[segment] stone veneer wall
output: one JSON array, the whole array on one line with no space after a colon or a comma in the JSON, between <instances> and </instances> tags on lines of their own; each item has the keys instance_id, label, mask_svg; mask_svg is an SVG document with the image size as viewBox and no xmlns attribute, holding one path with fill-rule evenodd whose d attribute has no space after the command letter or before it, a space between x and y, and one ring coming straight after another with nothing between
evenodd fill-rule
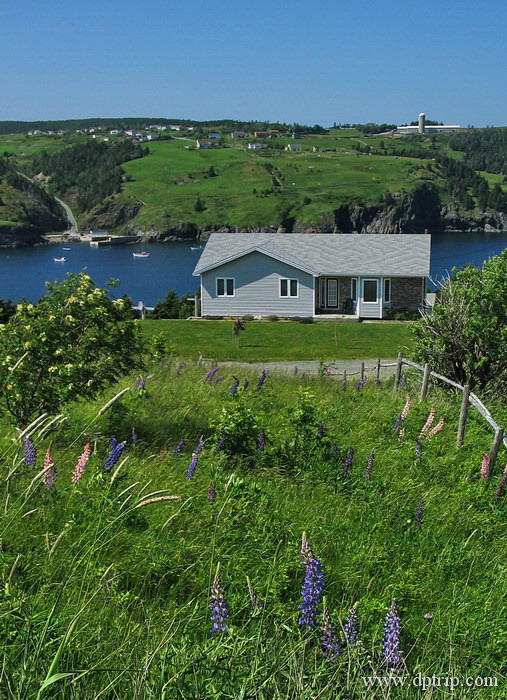
<instances>
[{"instance_id":1,"label":"stone veneer wall","mask_svg":"<svg viewBox=\"0 0 507 700\"><path fill-rule=\"evenodd\" d=\"M423 301L422 294L422 278L391 278L391 311L400 311L404 310L411 311L418 311Z\"/></svg>"}]
</instances>

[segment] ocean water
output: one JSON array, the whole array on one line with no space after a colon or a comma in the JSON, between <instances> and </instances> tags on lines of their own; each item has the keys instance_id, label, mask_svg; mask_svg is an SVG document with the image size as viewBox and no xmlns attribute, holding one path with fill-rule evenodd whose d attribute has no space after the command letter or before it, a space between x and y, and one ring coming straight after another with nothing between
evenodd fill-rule
<instances>
[{"instance_id":1,"label":"ocean water","mask_svg":"<svg viewBox=\"0 0 507 700\"><path fill-rule=\"evenodd\" d=\"M194 294L199 284L198 278L191 276L200 255L201 250L192 250L198 243L179 243L124 245L101 247L93 247L86 243L65 244L71 250L63 250L63 245L31 248L0 249L0 299L37 301L45 292L45 282L63 279L67 272L87 271L98 286L104 286L110 278L119 279L119 286L112 291L116 295L128 294L136 304L140 301L150 307L163 298L171 288L181 295L188 293ZM432 234L431 277L435 282L446 276L453 267L461 267L468 263L479 266L492 255L497 255L507 247L507 231L502 233L452 233ZM134 258L132 252L144 250L150 252L149 258ZM55 257L65 257L67 262L54 262Z\"/></svg>"}]
</instances>

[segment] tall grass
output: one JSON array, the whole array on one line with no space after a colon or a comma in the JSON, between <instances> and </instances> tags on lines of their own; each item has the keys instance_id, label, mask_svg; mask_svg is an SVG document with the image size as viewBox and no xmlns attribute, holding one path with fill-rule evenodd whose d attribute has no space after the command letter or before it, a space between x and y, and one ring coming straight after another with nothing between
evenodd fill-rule
<instances>
[{"instance_id":1,"label":"tall grass","mask_svg":"<svg viewBox=\"0 0 507 700\"><path fill-rule=\"evenodd\" d=\"M29 431L38 448L39 462L34 468L22 465L22 442L14 430L5 426L1 438L2 478L1 570L4 586L0 609L1 662L0 683L6 698L319 698L424 697L416 688L367 690L361 677L388 673L381 660L384 618L394 598L402 619L403 675L497 676L501 687L507 640L503 627L506 597L504 552L507 502L492 500L503 463L498 465L489 484L480 480L481 459L492 437L477 416L470 416L464 448L454 448L460 400L434 387L425 403L416 402L418 377L409 375L405 392L395 392L390 379L377 386L370 380L360 390L332 379L269 377L258 392L255 375L249 374L250 388L229 394L233 379L226 367L219 370L224 379L218 384L202 382L209 367L186 365L179 371L165 362L153 369L144 389L134 388L110 403L123 387L134 387L134 377L96 404L74 405L54 423L46 416ZM304 632L298 624L300 596L304 575L299 549L303 531L323 566L327 607L339 631L352 605L359 604L359 641L334 659L323 656L319 629ZM209 594L218 563L229 613L226 632L211 633ZM432 405L445 426L429 440L422 438L422 457L416 457L416 441ZM50 442L58 476L53 489L44 487L41 458ZM107 472L102 471L113 438L128 442L120 460ZM79 482L71 485L71 476L85 443L91 443L91 457ZM187 470L201 434L205 441L193 479L186 479ZM402 422L403 438L393 425L406 404L406 391L412 395L412 405ZM266 435L265 450L258 451L257 434L262 427ZM413 520L422 498L424 505L420 529ZM351 447L354 451L350 468L343 474L343 463ZM170 453L183 438L187 446L175 457ZM364 478L372 448L374 460L369 479ZM222 429L228 434L221 450L216 450ZM216 500L207 500L210 484L216 489ZM252 606L252 588L261 603ZM131 444L132 427L140 440Z\"/></svg>"}]
</instances>

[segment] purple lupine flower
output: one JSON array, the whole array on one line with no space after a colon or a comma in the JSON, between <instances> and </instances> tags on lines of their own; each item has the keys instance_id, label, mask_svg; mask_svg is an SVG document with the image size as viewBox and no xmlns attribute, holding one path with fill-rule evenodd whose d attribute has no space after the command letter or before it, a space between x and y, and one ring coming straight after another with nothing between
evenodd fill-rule
<instances>
[{"instance_id":1,"label":"purple lupine flower","mask_svg":"<svg viewBox=\"0 0 507 700\"><path fill-rule=\"evenodd\" d=\"M207 383L210 382L218 371L219 367L211 369L207 372L203 380L203 383Z\"/></svg>"},{"instance_id":2,"label":"purple lupine flower","mask_svg":"<svg viewBox=\"0 0 507 700\"><path fill-rule=\"evenodd\" d=\"M217 493L215 488L212 484L208 487L207 496L207 500L210 502L215 502Z\"/></svg>"},{"instance_id":3,"label":"purple lupine flower","mask_svg":"<svg viewBox=\"0 0 507 700\"><path fill-rule=\"evenodd\" d=\"M187 480L191 480L194 477L198 462L198 457L196 453L194 453L196 452L192 453L192 458L187 471L186 478Z\"/></svg>"},{"instance_id":4,"label":"purple lupine flower","mask_svg":"<svg viewBox=\"0 0 507 700\"><path fill-rule=\"evenodd\" d=\"M224 380L224 378L223 376L219 376L215 379L214 384L215 386L219 384L220 382Z\"/></svg>"},{"instance_id":5,"label":"purple lupine flower","mask_svg":"<svg viewBox=\"0 0 507 700\"><path fill-rule=\"evenodd\" d=\"M399 388L402 389L406 387L407 380L406 375L402 375L399 385Z\"/></svg>"},{"instance_id":6,"label":"purple lupine flower","mask_svg":"<svg viewBox=\"0 0 507 700\"><path fill-rule=\"evenodd\" d=\"M402 661L403 653L400 648L400 642L401 622L394 598L391 603L391 607L385 618L383 645L382 657L384 662L389 666L398 666Z\"/></svg>"},{"instance_id":7,"label":"purple lupine flower","mask_svg":"<svg viewBox=\"0 0 507 700\"><path fill-rule=\"evenodd\" d=\"M180 362L177 367L176 372L176 376L179 376L184 366L184 363L182 362Z\"/></svg>"},{"instance_id":8,"label":"purple lupine flower","mask_svg":"<svg viewBox=\"0 0 507 700\"><path fill-rule=\"evenodd\" d=\"M146 381L144 377L141 376L140 379L139 385L139 389L140 391L144 391L145 389L145 385Z\"/></svg>"},{"instance_id":9,"label":"purple lupine flower","mask_svg":"<svg viewBox=\"0 0 507 700\"><path fill-rule=\"evenodd\" d=\"M423 514L424 510L424 499L421 497L419 501L418 505L415 511L414 518L414 522L418 529L420 529L422 525Z\"/></svg>"},{"instance_id":10,"label":"purple lupine flower","mask_svg":"<svg viewBox=\"0 0 507 700\"><path fill-rule=\"evenodd\" d=\"M402 421L401 414L398 414L395 421L394 426L394 430L396 430L396 431L400 428L401 422Z\"/></svg>"},{"instance_id":11,"label":"purple lupine flower","mask_svg":"<svg viewBox=\"0 0 507 700\"><path fill-rule=\"evenodd\" d=\"M367 462L367 466L365 472L365 477L368 481L371 477L372 471L374 464L374 458L375 452L373 448L370 452L370 454Z\"/></svg>"},{"instance_id":12,"label":"purple lupine flower","mask_svg":"<svg viewBox=\"0 0 507 700\"><path fill-rule=\"evenodd\" d=\"M83 451L77 462L75 469L71 478L71 483L78 483L82 476L84 472L85 468L90 456L90 445L88 442L84 447Z\"/></svg>"},{"instance_id":13,"label":"purple lupine flower","mask_svg":"<svg viewBox=\"0 0 507 700\"><path fill-rule=\"evenodd\" d=\"M235 395L238 389L239 385L239 379L235 377L233 377L234 379L234 381L229 392L229 395Z\"/></svg>"},{"instance_id":14,"label":"purple lupine flower","mask_svg":"<svg viewBox=\"0 0 507 700\"><path fill-rule=\"evenodd\" d=\"M340 473L340 476L345 476L348 472L352 464L354 453L354 452L353 448L349 448L348 452L346 456L343 461L343 465L342 469Z\"/></svg>"},{"instance_id":15,"label":"purple lupine flower","mask_svg":"<svg viewBox=\"0 0 507 700\"><path fill-rule=\"evenodd\" d=\"M338 447L335 443L331 448L331 451L334 456L337 456L338 454Z\"/></svg>"},{"instance_id":16,"label":"purple lupine flower","mask_svg":"<svg viewBox=\"0 0 507 700\"><path fill-rule=\"evenodd\" d=\"M199 438L198 443L194 451L195 454L197 455L203 450L204 446L204 441L203 436L202 434Z\"/></svg>"},{"instance_id":17,"label":"purple lupine flower","mask_svg":"<svg viewBox=\"0 0 507 700\"><path fill-rule=\"evenodd\" d=\"M137 443L139 439L137 433L136 435L135 430L136 429L132 428L131 439L132 444L136 444Z\"/></svg>"},{"instance_id":18,"label":"purple lupine flower","mask_svg":"<svg viewBox=\"0 0 507 700\"><path fill-rule=\"evenodd\" d=\"M249 385L249 381L246 377L243 384L243 390L246 390L248 387Z\"/></svg>"},{"instance_id":19,"label":"purple lupine flower","mask_svg":"<svg viewBox=\"0 0 507 700\"><path fill-rule=\"evenodd\" d=\"M220 577L220 564L218 564L211 589L209 606L211 610L212 633L221 632L226 631L227 627L226 620L230 616L227 603L225 597L222 587Z\"/></svg>"},{"instance_id":20,"label":"purple lupine flower","mask_svg":"<svg viewBox=\"0 0 507 700\"><path fill-rule=\"evenodd\" d=\"M356 389L356 391L361 391L365 384L367 380L367 378L365 378L356 383L355 387Z\"/></svg>"},{"instance_id":21,"label":"purple lupine flower","mask_svg":"<svg viewBox=\"0 0 507 700\"><path fill-rule=\"evenodd\" d=\"M104 472L109 472L119 459L126 445L126 441L116 444L112 450L109 456L103 465L101 469Z\"/></svg>"},{"instance_id":22,"label":"purple lupine flower","mask_svg":"<svg viewBox=\"0 0 507 700\"><path fill-rule=\"evenodd\" d=\"M109 447L110 450L114 450L114 449L118 443L117 439L114 437L110 438Z\"/></svg>"},{"instance_id":23,"label":"purple lupine flower","mask_svg":"<svg viewBox=\"0 0 507 700\"><path fill-rule=\"evenodd\" d=\"M220 429L220 433L221 435L220 439L215 448L215 454L218 454L223 448L225 444L227 437L227 436L224 429Z\"/></svg>"},{"instance_id":24,"label":"purple lupine flower","mask_svg":"<svg viewBox=\"0 0 507 700\"><path fill-rule=\"evenodd\" d=\"M324 436L324 425L323 423L319 423L316 434L316 436L318 440L322 440Z\"/></svg>"},{"instance_id":25,"label":"purple lupine flower","mask_svg":"<svg viewBox=\"0 0 507 700\"><path fill-rule=\"evenodd\" d=\"M260 390L263 385L267 379L268 377L268 371L267 369L263 369L256 386L256 390Z\"/></svg>"},{"instance_id":26,"label":"purple lupine flower","mask_svg":"<svg viewBox=\"0 0 507 700\"><path fill-rule=\"evenodd\" d=\"M259 433L258 440L258 444L257 446L259 451L264 451L265 447L266 439L266 435L264 429L261 429Z\"/></svg>"},{"instance_id":27,"label":"purple lupine flower","mask_svg":"<svg viewBox=\"0 0 507 700\"><path fill-rule=\"evenodd\" d=\"M24 454L23 462L25 466L35 466L37 458L37 453L35 445L32 439L28 436L23 436Z\"/></svg>"},{"instance_id":28,"label":"purple lupine flower","mask_svg":"<svg viewBox=\"0 0 507 700\"><path fill-rule=\"evenodd\" d=\"M337 633L327 606L326 598L324 597L323 602L322 625L322 646L324 655L329 659L338 655L342 652L342 646L340 638Z\"/></svg>"},{"instance_id":29,"label":"purple lupine flower","mask_svg":"<svg viewBox=\"0 0 507 700\"><path fill-rule=\"evenodd\" d=\"M502 477L494 494L493 499L496 503L502 496L504 492L507 485L507 464L503 472Z\"/></svg>"},{"instance_id":30,"label":"purple lupine flower","mask_svg":"<svg viewBox=\"0 0 507 700\"><path fill-rule=\"evenodd\" d=\"M322 565L318 558L315 556L304 534L303 539L301 553L303 558L302 562L306 569L305 574L305 578L301 589L302 601L299 607L300 611L299 624L309 630L314 628L317 624L318 607L322 601L324 587Z\"/></svg>"},{"instance_id":31,"label":"purple lupine flower","mask_svg":"<svg viewBox=\"0 0 507 700\"><path fill-rule=\"evenodd\" d=\"M180 453L184 448L186 444L186 442L185 440L181 440L176 447L176 448L173 449L170 454L173 456L174 456Z\"/></svg>"},{"instance_id":32,"label":"purple lupine flower","mask_svg":"<svg viewBox=\"0 0 507 700\"><path fill-rule=\"evenodd\" d=\"M356 642L358 634L359 626L358 609L356 603L349 611L348 617L346 619L344 625L344 633L347 644L352 645Z\"/></svg>"},{"instance_id":33,"label":"purple lupine flower","mask_svg":"<svg viewBox=\"0 0 507 700\"><path fill-rule=\"evenodd\" d=\"M249 576L246 577L249 596L251 603L253 609L257 611L261 610L265 607L262 602L259 598L251 582Z\"/></svg>"},{"instance_id":34,"label":"purple lupine flower","mask_svg":"<svg viewBox=\"0 0 507 700\"><path fill-rule=\"evenodd\" d=\"M416 458L420 458L422 455L423 449L421 441L418 439L414 442L416 442L416 452L415 454Z\"/></svg>"}]
</instances>

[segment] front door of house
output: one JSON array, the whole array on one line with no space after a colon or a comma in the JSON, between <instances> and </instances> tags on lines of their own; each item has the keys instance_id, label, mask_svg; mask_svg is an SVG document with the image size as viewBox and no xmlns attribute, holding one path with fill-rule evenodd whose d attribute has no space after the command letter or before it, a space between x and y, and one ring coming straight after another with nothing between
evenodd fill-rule
<instances>
[{"instance_id":1,"label":"front door of house","mask_svg":"<svg viewBox=\"0 0 507 700\"><path fill-rule=\"evenodd\" d=\"M327 278L326 306L329 308L338 308L338 280L334 278Z\"/></svg>"}]
</instances>

